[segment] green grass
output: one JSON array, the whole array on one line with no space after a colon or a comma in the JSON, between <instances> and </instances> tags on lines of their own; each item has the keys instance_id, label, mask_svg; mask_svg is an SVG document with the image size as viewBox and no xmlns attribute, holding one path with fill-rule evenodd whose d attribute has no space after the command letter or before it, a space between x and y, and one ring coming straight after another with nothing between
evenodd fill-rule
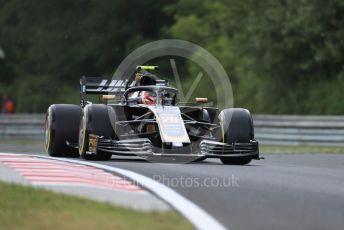
<instances>
[{"instance_id":1,"label":"green grass","mask_svg":"<svg viewBox=\"0 0 344 230\"><path fill-rule=\"evenodd\" d=\"M44 146L44 141L42 140L38 140L22 139L0 139L0 144L13 145L39 145Z\"/></svg>"},{"instance_id":2,"label":"green grass","mask_svg":"<svg viewBox=\"0 0 344 230\"><path fill-rule=\"evenodd\" d=\"M344 153L344 147L328 147L308 146L280 146L264 145L260 145L259 149L261 153L309 153Z\"/></svg>"},{"instance_id":3,"label":"green grass","mask_svg":"<svg viewBox=\"0 0 344 230\"><path fill-rule=\"evenodd\" d=\"M80 229L84 230L93 229L193 229L192 225L188 222L180 215L175 212L142 212L122 207L118 207L108 204L71 196L54 193L46 190L0 182L0 229L7 229Z\"/></svg>"}]
</instances>

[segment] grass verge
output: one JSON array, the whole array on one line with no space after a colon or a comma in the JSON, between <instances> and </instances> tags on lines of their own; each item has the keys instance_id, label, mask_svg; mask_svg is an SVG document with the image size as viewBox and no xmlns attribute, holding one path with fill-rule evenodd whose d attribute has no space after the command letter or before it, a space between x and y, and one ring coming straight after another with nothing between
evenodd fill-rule
<instances>
[{"instance_id":1,"label":"grass verge","mask_svg":"<svg viewBox=\"0 0 344 230\"><path fill-rule=\"evenodd\" d=\"M118 207L108 204L71 196L59 194L41 189L0 182L0 192L1 196L0 203L0 217L1 229L80 229L84 230L93 229L193 229L192 225L188 222L180 215L174 212L142 212L122 207Z\"/></svg>"},{"instance_id":2,"label":"grass verge","mask_svg":"<svg viewBox=\"0 0 344 230\"><path fill-rule=\"evenodd\" d=\"M344 153L344 147L329 147L309 146L280 146L264 145L260 145L259 148L261 153L310 153Z\"/></svg>"},{"instance_id":3,"label":"grass verge","mask_svg":"<svg viewBox=\"0 0 344 230\"><path fill-rule=\"evenodd\" d=\"M0 144L11 145L39 145L44 146L44 142L43 140L27 139L0 139Z\"/></svg>"}]
</instances>

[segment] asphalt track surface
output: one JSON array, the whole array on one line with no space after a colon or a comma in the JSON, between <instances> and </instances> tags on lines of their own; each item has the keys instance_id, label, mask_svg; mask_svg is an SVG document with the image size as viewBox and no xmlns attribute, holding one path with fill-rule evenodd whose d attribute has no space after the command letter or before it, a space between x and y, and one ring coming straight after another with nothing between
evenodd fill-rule
<instances>
[{"instance_id":1,"label":"asphalt track surface","mask_svg":"<svg viewBox=\"0 0 344 230\"><path fill-rule=\"evenodd\" d=\"M340 154L266 154L265 160L255 161L246 166L233 166L223 165L217 160L207 160L201 163L183 164L161 164L129 159L113 159L107 162L101 162L104 164L130 170L155 179L174 189L182 195L198 205L230 229L343 229L344 223L344 156ZM223 184L223 178L229 179ZM227 183L230 179L233 183ZM210 180L214 183L212 187Z\"/></svg>"},{"instance_id":2,"label":"asphalt track surface","mask_svg":"<svg viewBox=\"0 0 344 230\"><path fill-rule=\"evenodd\" d=\"M97 163L129 170L146 176L165 184L202 208L226 227L232 229L343 229L344 223L344 155L340 154L263 154L266 160L254 161L246 166L236 166L224 165L218 160L206 160L202 162L186 164L160 163L151 163L135 158L119 158L113 157L110 161Z\"/></svg>"}]
</instances>

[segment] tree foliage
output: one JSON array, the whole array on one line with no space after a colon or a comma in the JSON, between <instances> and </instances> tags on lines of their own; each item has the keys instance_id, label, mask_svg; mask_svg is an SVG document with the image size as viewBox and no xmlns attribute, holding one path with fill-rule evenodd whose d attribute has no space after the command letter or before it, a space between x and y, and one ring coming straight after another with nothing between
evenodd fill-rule
<instances>
[{"instance_id":1,"label":"tree foliage","mask_svg":"<svg viewBox=\"0 0 344 230\"><path fill-rule=\"evenodd\" d=\"M174 17L175 22L170 31L173 36L200 43L217 56L231 76L234 92L236 106L248 107L255 112L264 113L296 113L339 114L344 112L344 107L337 103L344 99L344 94L340 93L340 86L344 86L344 55L344 20L342 16L344 12L344 3L340 0L321 1L317 0L272 0L260 1L250 0L246 1L234 0L213 1L209 0L200 2L191 0L181 0L176 5L167 7L166 11Z\"/></svg>"},{"instance_id":2,"label":"tree foliage","mask_svg":"<svg viewBox=\"0 0 344 230\"><path fill-rule=\"evenodd\" d=\"M172 21L161 10L162 6L172 1L157 2L153 0L139 1L140 0L122 1L105 0L101 1L91 0L40 0L32 1L12 0L10 1L0 1L0 45L6 53L7 58L0 68L0 90L14 98L17 104L17 111L34 112L43 112L50 103L72 102L77 103L79 78L83 75L100 76L113 73L116 68L125 56L129 52L136 46L151 40L157 39L161 28Z\"/></svg>"},{"instance_id":3,"label":"tree foliage","mask_svg":"<svg viewBox=\"0 0 344 230\"><path fill-rule=\"evenodd\" d=\"M76 102L78 98L78 80L81 75L97 75L111 74L126 55L140 45L153 40L165 38L177 38L193 42L207 49L218 58L225 68L233 85L235 106L248 108L257 113L344 114L344 106L339 104L344 98L341 88L344 84L344 2L340 0L267 0L263 1L253 0L208 0L198 1L194 0L164 1L77 0L73 1L63 0L10 1L0 0L0 46L6 54L6 60L0 60L0 92L9 94L17 102L17 110L23 112L43 112L50 103ZM198 92L207 92L207 83L199 86ZM198 75L193 68L189 67L189 75ZM192 84L192 79L185 79L186 85Z\"/></svg>"}]
</instances>

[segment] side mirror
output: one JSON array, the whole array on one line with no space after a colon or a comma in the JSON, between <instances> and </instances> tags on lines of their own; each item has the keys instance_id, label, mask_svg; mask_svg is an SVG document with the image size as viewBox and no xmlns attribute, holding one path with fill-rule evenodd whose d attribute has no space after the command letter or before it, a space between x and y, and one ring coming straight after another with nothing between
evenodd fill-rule
<instances>
[{"instance_id":1,"label":"side mirror","mask_svg":"<svg viewBox=\"0 0 344 230\"><path fill-rule=\"evenodd\" d=\"M208 102L208 98L195 98L195 101L198 103L207 103Z\"/></svg>"}]
</instances>

